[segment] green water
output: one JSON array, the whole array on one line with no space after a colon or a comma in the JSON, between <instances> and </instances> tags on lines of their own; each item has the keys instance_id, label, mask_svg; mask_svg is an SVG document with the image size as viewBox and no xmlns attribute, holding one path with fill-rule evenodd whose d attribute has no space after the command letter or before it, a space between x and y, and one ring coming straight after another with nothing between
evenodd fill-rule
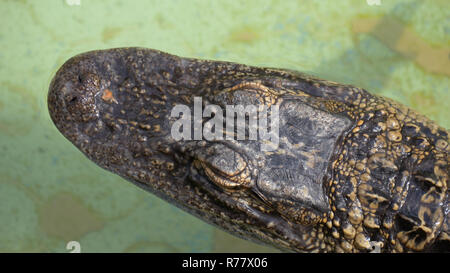
<instances>
[{"instance_id":1,"label":"green water","mask_svg":"<svg viewBox=\"0 0 450 273\"><path fill-rule=\"evenodd\" d=\"M450 5L447 0L411 1L381 1L381 5L368 5L365 0L244 1L228 0L129 1L69 0L10 1L4 0L0 2L0 178L0 252L67 252L66 246L69 241L79 241L82 252L207 252L277 251L235 238L187 214L94 165L61 136L49 118L46 102L47 89L52 76L63 62L75 54L90 50L126 46L139 46L153 48L182 56L232 61L254 65L289 68L304 71L332 80L353 84L395 99L437 121L442 127L449 128L450 22Z\"/></svg>"}]
</instances>

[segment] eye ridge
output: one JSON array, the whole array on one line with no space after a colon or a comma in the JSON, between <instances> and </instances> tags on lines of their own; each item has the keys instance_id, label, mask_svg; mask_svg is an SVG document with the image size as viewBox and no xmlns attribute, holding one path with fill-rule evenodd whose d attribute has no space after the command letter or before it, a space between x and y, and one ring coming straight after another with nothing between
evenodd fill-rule
<instances>
[{"instance_id":1,"label":"eye ridge","mask_svg":"<svg viewBox=\"0 0 450 273\"><path fill-rule=\"evenodd\" d=\"M233 188L233 189L238 187L242 185L241 184L237 182L235 182L229 179L233 177L228 175L224 173L220 170L211 166L208 164L204 162L200 162L201 165L206 174L212 182L222 187L229 188ZM237 174L238 175L243 172L242 171Z\"/></svg>"},{"instance_id":2,"label":"eye ridge","mask_svg":"<svg viewBox=\"0 0 450 273\"><path fill-rule=\"evenodd\" d=\"M200 166L211 181L217 185L228 190L234 190L243 188L248 188L251 181L250 172L248 169L247 164L241 171L237 172L232 175L225 173L219 169L206 162L200 160L196 162L198 162Z\"/></svg>"}]
</instances>

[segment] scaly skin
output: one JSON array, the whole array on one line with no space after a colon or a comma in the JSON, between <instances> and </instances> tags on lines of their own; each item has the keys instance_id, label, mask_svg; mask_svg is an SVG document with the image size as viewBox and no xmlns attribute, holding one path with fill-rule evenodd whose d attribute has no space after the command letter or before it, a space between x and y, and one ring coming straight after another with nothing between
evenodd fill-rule
<instances>
[{"instance_id":1,"label":"scaly skin","mask_svg":"<svg viewBox=\"0 0 450 273\"><path fill-rule=\"evenodd\" d=\"M374 250L384 252L449 251L450 222L448 217L449 133L428 119L390 100L373 95L359 88L318 79L294 71L252 67L239 64L181 58L154 50L137 48L121 48L85 53L71 58L59 69L50 86L48 100L50 115L58 129L92 161L206 221L241 237L290 251L307 252L369 252ZM192 109L194 96L202 97L204 105L278 105L280 114L279 145L274 151L261 151L261 140L173 140L170 129L176 120L169 115L176 104L184 104Z\"/></svg>"}]
</instances>

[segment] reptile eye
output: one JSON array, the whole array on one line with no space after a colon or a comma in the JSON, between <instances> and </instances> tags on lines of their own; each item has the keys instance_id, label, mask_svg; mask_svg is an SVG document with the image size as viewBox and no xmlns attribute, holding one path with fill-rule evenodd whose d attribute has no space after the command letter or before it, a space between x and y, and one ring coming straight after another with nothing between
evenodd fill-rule
<instances>
[{"instance_id":1,"label":"reptile eye","mask_svg":"<svg viewBox=\"0 0 450 273\"><path fill-rule=\"evenodd\" d=\"M206 154L199 155L196 164L197 167L203 169L205 174L212 182L221 187L227 189L235 189L244 186L248 186L250 183L250 173L248 169L247 164L242 156L238 153L222 144L214 144L206 150Z\"/></svg>"}]
</instances>

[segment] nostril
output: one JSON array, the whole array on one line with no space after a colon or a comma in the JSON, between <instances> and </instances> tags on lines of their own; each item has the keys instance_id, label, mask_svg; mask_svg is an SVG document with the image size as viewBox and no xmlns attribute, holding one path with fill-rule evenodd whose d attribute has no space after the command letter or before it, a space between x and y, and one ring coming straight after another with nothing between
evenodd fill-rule
<instances>
[{"instance_id":1,"label":"nostril","mask_svg":"<svg viewBox=\"0 0 450 273\"><path fill-rule=\"evenodd\" d=\"M69 103L73 103L77 101L78 99L79 98L75 95L70 95L66 97L66 101Z\"/></svg>"},{"instance_id":2,"label":"nostril","mask_svg":"<svg viewBox=\"0 0 450 273\"><path fill-rule=\"evenodd\" d=\"M100 81L99 77L95 74L88 72L81 72L76 76L77 78L76 82L77 86L77 88L81 89L84 91L96 91L98 90L100 85Z\"/></svg>"},{"instance_id":3,"label":"nostril","mask_svg":"<svg viewBox=\"0 0 450 273\"><path fill-rule=\"evenodd\" d=\"M92 85L96 86L99 82L99 79L97 75L93 73L87 72L82 72L77 75L77 79L80 84L85 85Z\"/></svg>"}]
</instances>

